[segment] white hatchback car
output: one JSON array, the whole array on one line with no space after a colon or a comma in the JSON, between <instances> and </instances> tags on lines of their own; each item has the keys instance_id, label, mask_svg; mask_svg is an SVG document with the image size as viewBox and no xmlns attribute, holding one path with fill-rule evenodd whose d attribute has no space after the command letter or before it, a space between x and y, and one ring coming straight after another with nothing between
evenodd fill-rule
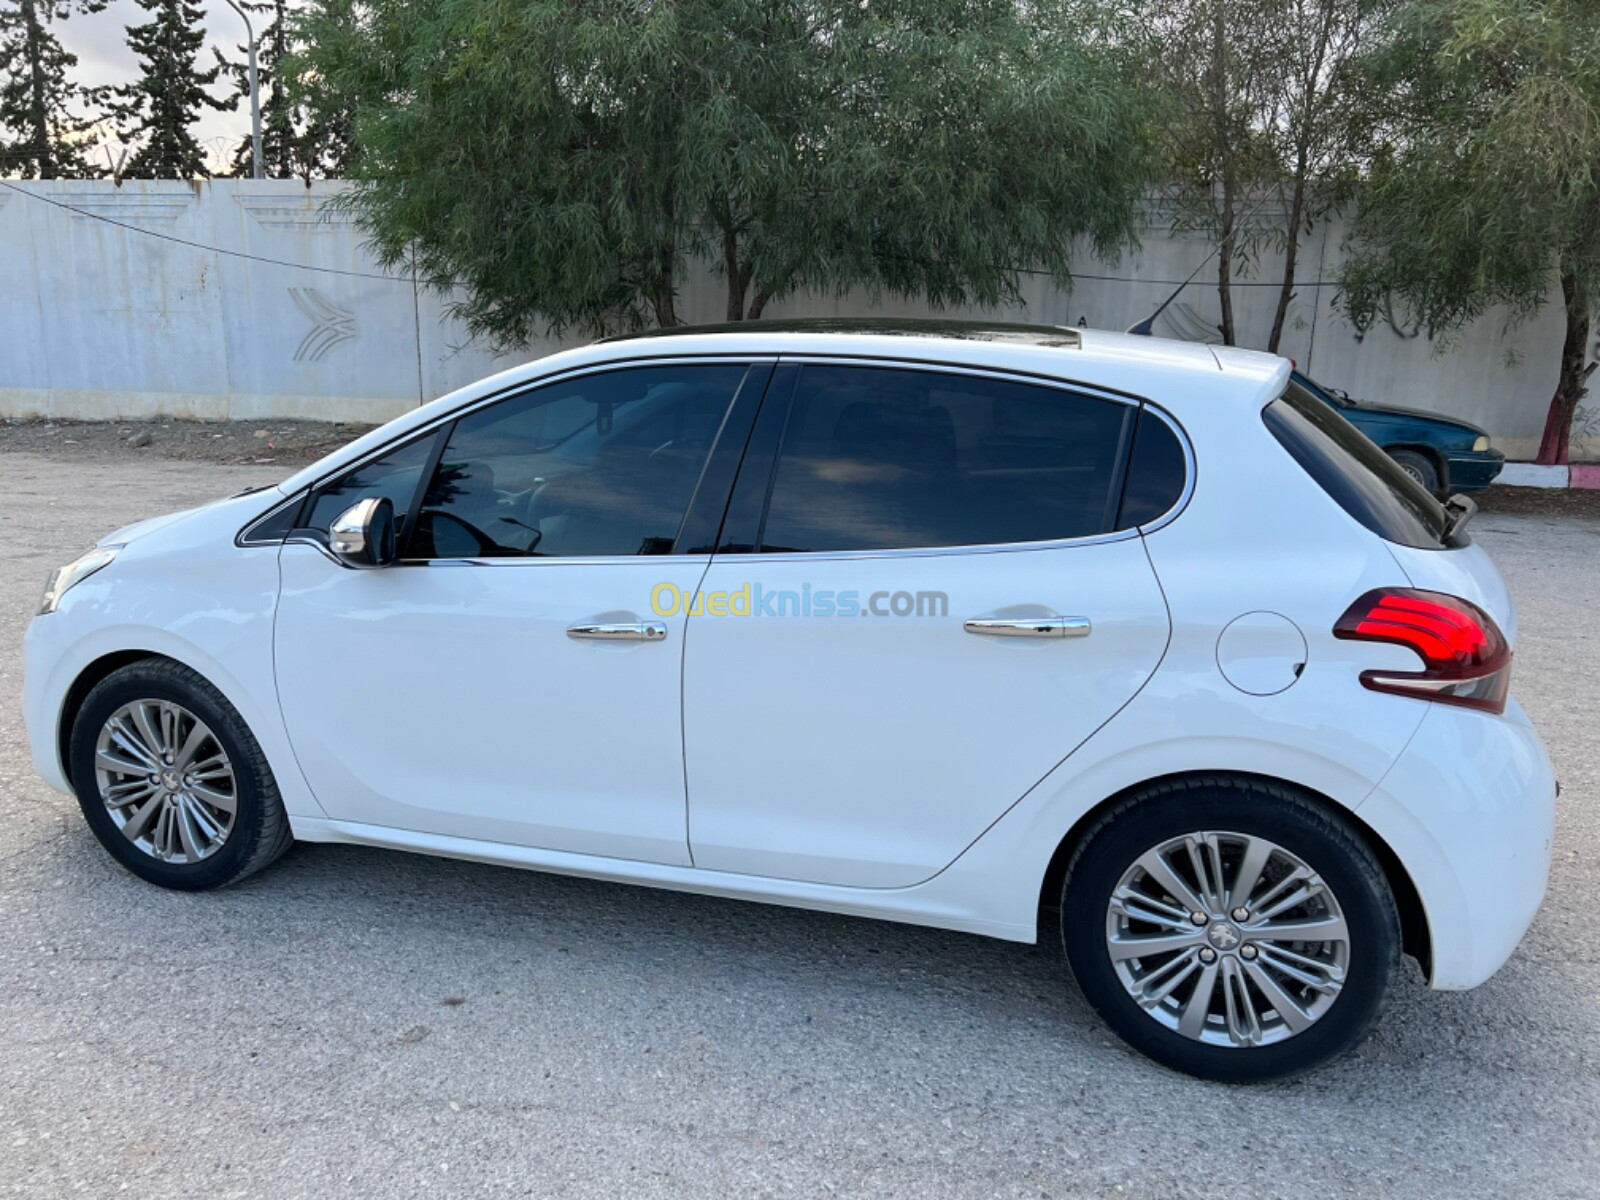
<instances>
[{"instance_id":1,"label":"white hatchback car","mask_svg":"<svg viewBox=\"0 0 1600 1200\"><path fill-rule=\"evenodd\" d=\"M126 528L54 575L26 643L26 710L37 771L77 796L90 827L114 857L147 881L191 890L234 882L277 858L293 839L373 845L912 922L1025 942L1058 929L1082 991L1124 1040L1163 1063L1213 1079L1266 1079L1305 1068L1353 1045L1373 1023L1404 949L1441 989L1473 987L1504 963L1535 914L1547 880L1556 787L1542 743L1507 690L1515 619L1501 576L1462 530L1471 504L1441 506L1332 410L1293 385L1283 358L1072 329L942 323L807 322L724 327L614 340L544 358L443 398L364 437L278 486Z\"/></svg>"}]
</instances>

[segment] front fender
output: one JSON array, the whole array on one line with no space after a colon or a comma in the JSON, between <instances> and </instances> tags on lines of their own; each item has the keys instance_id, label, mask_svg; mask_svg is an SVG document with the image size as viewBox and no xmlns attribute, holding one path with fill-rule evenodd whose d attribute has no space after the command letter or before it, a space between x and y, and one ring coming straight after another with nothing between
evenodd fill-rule
<instances>
[{"instance_id":1,"label":"front fender","mask_svg":"<svg viewBox=\"0 0 1600 1200\"><path fill-rule=\"evenodd\" d=\"M75 682L109 656L142 653L166 657L191 668L213 684L239 713L265 753L290 816L321 817L325 815L309 791L292 754L277 701L272 658L272 631L278 593L278 547L242 548L220 556L208 538L204 554L185 555L182 544L147 548L147 543L167 539L155 536L127 547L109 567L73 588L54 613L34 618L24 640L24 710L35 770L55 789L71 791L60 750L67 703Z\"/></svg>"}]
</instances>

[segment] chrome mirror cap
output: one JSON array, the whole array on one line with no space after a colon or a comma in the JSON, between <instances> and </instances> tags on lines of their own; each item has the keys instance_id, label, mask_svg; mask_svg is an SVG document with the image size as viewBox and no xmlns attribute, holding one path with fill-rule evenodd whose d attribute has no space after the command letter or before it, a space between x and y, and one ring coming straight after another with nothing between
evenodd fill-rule
<instances>
[{"instance_id":1,"label":"chrome mirror cap","mask_svg":"<svg viewBox=\"0 0 1600 1200\"><path fill-rule=\"evenodd\" d=\"M387 497L369 497L354 504L332 522L329 532L329 550L342 564L359 569L369 569L385 566L395 561L397 554L393 505Z\"/></svg>"}]
</instances>

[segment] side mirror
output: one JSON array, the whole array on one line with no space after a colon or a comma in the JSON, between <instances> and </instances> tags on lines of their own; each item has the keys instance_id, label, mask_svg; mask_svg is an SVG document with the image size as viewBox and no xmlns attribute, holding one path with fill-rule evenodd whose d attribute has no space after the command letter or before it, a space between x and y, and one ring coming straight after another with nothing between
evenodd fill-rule
<instances>
[{"instance_id":1,"label":"side mirror","mask_svg":"<svg viewBox=\"0 0 1600 1200\"><path fill-rule=\"evenodd\" d=\"M329 533L329 547L333 555L344 565L364 569L383 567L395 561L397 553L393 503L386 497L370 497L357 502L332 522Z\"/></svg>"}]
</instances>

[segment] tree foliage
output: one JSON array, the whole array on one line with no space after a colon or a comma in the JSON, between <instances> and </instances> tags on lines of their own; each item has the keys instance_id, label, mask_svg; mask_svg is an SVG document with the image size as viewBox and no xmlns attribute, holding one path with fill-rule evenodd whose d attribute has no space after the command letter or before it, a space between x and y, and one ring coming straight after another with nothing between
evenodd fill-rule
<instances>
[{"instance_id":1,"label":"tree foliage","mask_svg":"<svg viewBox=\"0 0 1600 1200\"><path fill-rule=\"evenodd\" d=\"M800 288L923 297L932 304L998 303L1017 296L1017 268L1038 267L1065 282L1075 238L1110 256L1134 239L1136 206L1149 174L1149 109L1114 38L1096 36L1086 4L1046 0L1023 11L1011 0L683 0L669 5L607 0L315 0L294 70L307 93L343 97L353 114L355 187L347 198L386 264L415 263L423 278L467 285L456 309L474 331L514 345L543 325L596 331L679 322L677 294L692 263L710 262L726 284L728 319L758 318L770 303Z\"/></svg>"},{"instance_id":2,"label":"tree foliage","mask_svg":"<svg viewBox=\"0 0 1600 1200\"><path fill-rule=\"evenodd\" d=\"M74 13L94 13L104 8L106 0L0 0L0 171L26 178L83 178L99 173L87 155L94 146L93 121L83 113L89 92L71 79L69 73L79 60L62 46L52 27Z\"/></svg>"},{"instance_id":3,"label":"tree foliage","mask_svg":"<svg viewBox=\"0 0 1600 1200\"><path fill-rule=\"evenodd\" d=\"M131 178L209 178L204 150L191 129L203 107L226 111L235 108L235 99L217 100L209 91L221 72L220 64L203 71L197 61L205 36L201 8L190 0L136 0L153 18L145 24L127 27L127 42L139 61L142 73L134 83L117 87L112 108L123 141L138 143L122 174Z\"/></svg>"},{"instance_id":4,"label":"tree foliage","mask_svg":"<svg viewBox=\"0 0 1600 1200\"><path fill-rule=\"evenodd\" d=\"M319 108L313 108L304 96L291 96L284 68L294 47L293 13L287 0L263 0L242 5L248 12L269 17L258 35L258 84L261 112L263 172L267 178L308 180L342 174L349 152L347 121L339 119L343 109L336 109L330 121ZM234 83L233 97L240 110L249 113L248 47L240 45L235 60L225 59L218 51L218 60ZM235 144L228 169L234 176L249 177L253 169L252 139L248 133Z\"/></svg>"},{"instance_id":5,"label":"tree foliage","mask_svg":"<svg viewBox=\"0 0 1600 1200\"><path fill-rule=\"evenodd\" d=\"M1235 277L1252 272L1266 249L1282 250L1283 268L1267 349L1277 352L1294 290L1299 244L1312 220L1326 212L1356 175L1363 146L1365 96L1354 64L1392 0L1142 0L1140 10L1154 76L1167 104L1163 146L1167 191L1175 229L1204 231L1216 244L1221 340L1235 345L1239 335L1231 294Z\"/></svg>"},{"instance_id":6,"label":"tree foliage","mask_svg":"<svg viewBox=\"0 0 1600 1200\"><path fill-rule=\"evenodd\" d=\"M1560 370L1539 455L1541 462L1565 461L1572 416L1586 388L1586 343L1600 279L1600 7L1587 0L1411 0L1394 21L1392 40L1368 62L1372 86L1387 99L1382 143L1359 209L1343 283L1342 300L1358 327L1367 327L1394 302L1433 332L1449 332L1502 303L1522 318L1539 308L1559 285L1567 328Z\"/></svg>"}]
</instances>

